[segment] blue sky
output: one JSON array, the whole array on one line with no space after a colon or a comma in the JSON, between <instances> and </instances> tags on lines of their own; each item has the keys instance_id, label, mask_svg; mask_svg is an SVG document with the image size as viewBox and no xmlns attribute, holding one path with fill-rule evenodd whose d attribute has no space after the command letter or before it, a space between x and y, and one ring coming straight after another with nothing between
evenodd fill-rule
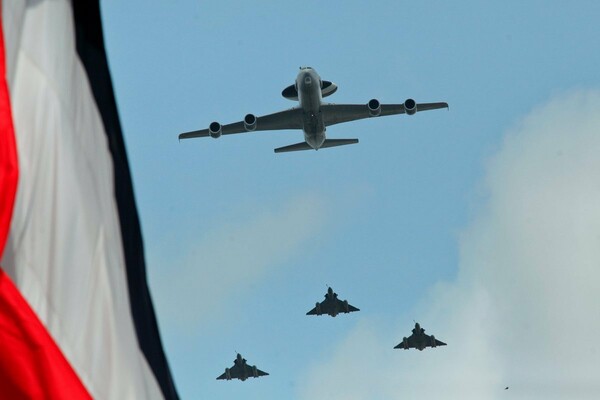
<instances>
[{"instance_id":1,"label":"blue sky","mask_svg":"<svg viewBox=\"0 0 600 400\"><path fill-rule=\"evenodd\" d=\"M600 59L600 2L578 1L576 6L556 1L380 2L373 6L362 2L178 2L104 1L102 7L107 47L142 223L150 283L168 356L181 398L353 398L436 398L437 392L410 376L421 368L428 374L453 376L438 386L448 389L443 398L461 398L460 384L476 381L478 398L504 398L503 387L518 381L511 393L517 398L548 398L549 377L518 375L512 366L516 359L501 355L492 342L510 340L485 327L512 325L510 317L542 298L541 306L554 304L540 293L571 289L578 309L590 308L582 283L600 289L600 279L586 263L598 254L573 262L569 271L582 271L567 289L557 279L515 289L514 282L528 282L538 258L514 250L511 240L527 230L514 221L514 204L521 204L519 178L548 183L538 191L544 200L572 188L572 194L550 211L535 206L543 222L563 211L573 218L555 226L559 239L570 224L586 238L600 238L597 207L576 207L575 218L569 198L595 199L595 185L570 186L550 171L571 171L577 176L583 159L592 183L598 176L593 157L586 151L599 143L590 132L600 133L595 121ZM340 87L328 100L338 103L365 103L373 97L384 103L400 103L409 97L421 102L448 101L451 109L368 120L330 127L328 138L360 138L360 144L315 152L273 154L273 148L302 141L302 132L282 131L177 142L179 132L205 128L211 121L236 122L249 112L262 115L294 106L279 93L294 80L300 65L309 65ZM332 319L304 315L325 292L328 284L362 311ZM414 318L449 347L413 354L392 349L412 328ZM214 380L234 359L236 350L271 376L243 383ZM577 392L584 397L600 390L598 379L574 385L582 391L570 393L571 379L551 393L563 399ZM557 147L556 154L569 147L573 156L559 166L542 151ZM532 224L532 234L520 242L535 250L542 224ZM400 388L381 381L380 365L405 374L389 376ZM537 325L527 323L527 329L551 329L555 320L549 317ZM578 366L598 362L598 352L590 352ZM576 131L551 131L589 120ZM561 354L555 361L570 366L570 354ZM552 248L568 250L574 244L561 242ZM535 351L522 365L535 365ZM508 252L516 258L494 263ZM461 335L466 326L479 335ZM522 311L520 323L532 315ZM485 274L474 267L485 263ZM480 345L463 347L471 339ZM598 322L590 332L600 334ZM511 272L507 265L523 266ZM362 365L357 374L350 365Z\"/></svg>"}]
</instances>

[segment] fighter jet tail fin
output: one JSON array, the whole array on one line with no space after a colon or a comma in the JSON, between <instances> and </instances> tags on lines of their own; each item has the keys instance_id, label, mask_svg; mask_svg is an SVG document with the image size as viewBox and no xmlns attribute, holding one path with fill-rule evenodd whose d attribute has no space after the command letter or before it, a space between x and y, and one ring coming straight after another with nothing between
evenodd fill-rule
<instances>
[{"instance_id":1,"label":"fighter jet tail fin","mask_svg":"<svg viewBox=\"0 0 600 400\"><path fill-rule=\"evenodd\" d=\"M358 143L360 141L357 139L326 139L320 148L324 148L340 146L345 145ZM294 151L309 150L313 149L308 143L304 142L299 143L274 149L275 153L289 152Z\"/></svg>"}]
</instances>

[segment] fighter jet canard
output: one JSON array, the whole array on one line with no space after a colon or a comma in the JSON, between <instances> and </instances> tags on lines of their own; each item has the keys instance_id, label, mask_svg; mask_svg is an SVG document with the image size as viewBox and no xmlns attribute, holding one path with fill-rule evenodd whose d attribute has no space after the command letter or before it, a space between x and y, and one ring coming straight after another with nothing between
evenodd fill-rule
<instances>
[{"instance_id":1,"label":"fighter jet canard","mask_svg":"<svg viewBox=\"0 0 600 400\"><path fill-rule=\"evenodd\" d=\"M347 300L339 300L337 293L336 294L330 286L325 296L325 300L321 302L317 302L315 307L305 315L318 315L327 314L333 317L337 316L340 313L348 313L361 310L349 304Z\"/></svg>"},{"instance_id":2,"label":"fighter jet canard","mask_svg":"<svg viewBox=\"0 0 600 400\"><path fill-rule=\"evenodd\" d=\"M258 117L253 114L247 114L242 121L224 125L217 122L212 122L207 129L192 131L180 134L178 139L184 139L209 136L216 138L225 135L257 131L282 130L298 129L304 131L304 141L275 149L276 153L325 148L357 143L359 139L326 139L326 127L341 123L374 117L402 114L413 115L420 111L448 108L448 104L444 102L430 103L418 103L414 100L409 98L403 104L382 104L376 99L371 99L365 104L341 104L323 103L322 99L336 92L338 86L333 82L322 80L315 70L309 67L301 67L294 84L283 89L282 96L290 100L299 101L299 106L280 112Z\"/></svg>"},{"instance_id":3,"label":"fighter jet canard","mask_svg":"<svg viewBox=\"0 0 600 400\"><path fill-rule=\"evenodd\" d=\"M415 348L421 351L428 347L446 346L446 343L440 341L435 338L434 335L428 335L424 333L425 331L420 325L419 323L415 323L415 326L412 330L412 334L408 337L404 337L401 343L394 347L396 349L404 349Z\"/></svg>"},{"instance_id":4,"label":"fighter jet canard","mask_svg":"<svg viewBox=\"0 0 600 400\"><path fill-rule=\"evenodd\" d=\"M253 366L248 365L245 359L238 353L234 361L234 365L230 368L226 368L223 374L216 378L218 380L225 380L238 379L244 381L250 377L258 378L257 377L269 375L269 374L265 372L258 369L255 365Z\"/></svg>"}]
</instances>

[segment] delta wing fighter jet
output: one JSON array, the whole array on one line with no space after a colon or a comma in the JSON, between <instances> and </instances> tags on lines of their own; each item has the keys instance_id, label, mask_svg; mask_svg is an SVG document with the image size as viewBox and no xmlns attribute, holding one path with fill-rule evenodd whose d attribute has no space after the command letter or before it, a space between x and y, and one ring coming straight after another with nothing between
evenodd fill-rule
<instances>
[{"instance_id":1,"label":"delta wing fighter jet","mask_svg":"<svg viewBox=\"0 0 600 400\"><path fill-rule=\"evenodd\" d=\"M234 365L230 368L226 368L223 374L216 378L218 380L224 380L239 379L242 381L244 381L250 377L258 378L257 377L269 375L269 374L265 372L260 370L255 366L249 366L244 358L238 353L234 361Z\"/></svg>"},{"instance_id":2,"label":"delta wing fighter jet","mask_svg":"<svg viewBox=\"0 0 600 400\"><path fill-rule=\"evenodd\" d=\"M412 329L413 334L408 337L404 337L401 343L394 347L396 349L404 349L415 348L421 351L427 347L445 346L447 344L440 341L435 338L434 335L428 335L424 333L425 331L420 325L419 323L415 323L415 327L416 328Z\"/></svg>"},{"instance_id":3,"label":"delta wing fighter jet","mask_svg":"<svg viewBox=\"0 0 600 400\"><path fill-rule=\"evenodd\" d=\"M330 286L325 296L325 300L322 302L317 302L315 308L306 313L309 315L318 315L327 314L333 317L340 313L347 313L357 311L359 311L359 309L349 304L347 300L339 300L337 293L336 294Z\"/></svg>"},{"instance_id":4,"label":"delta wing fighter jet","mask_svg":"<svg viewBox=\"0 0 600 400\"><path fill-rule=\"evenodd\" d=\"M337 104L323 103L322 99L336 92L337 85L329 81L322 80L315 70L309 67L301 67L294 84L285 88L282 93L283 97L295 101L299 101L299 105L294 108L272 114L257 117L253 114L247 114L242 121L224 125L217 122L212 122L207 129L188 132L179 135L179 139L184 139L209 136L216 138L225 135L257 131L300 129L304 132L304 141L299 143L275 149L275 153L324 148L358 143L358 139L326 139L326 127L337 124L366 118L402 114L412 115L420 111L448 108L448 104L444 102L430 103L417 103L412 99L407 99L403 104L382 104L376 99L371 99L365 104Z\"/></svg>"}]
</instances>

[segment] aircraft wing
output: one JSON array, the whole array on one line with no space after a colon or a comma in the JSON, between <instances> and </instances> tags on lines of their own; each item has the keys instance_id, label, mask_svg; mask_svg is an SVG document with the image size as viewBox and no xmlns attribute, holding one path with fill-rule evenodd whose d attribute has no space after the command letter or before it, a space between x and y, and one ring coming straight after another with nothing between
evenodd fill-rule
<instances>
[{"instance_id":1,"label":"aircraft wing","mask_svg":"<svg viewBox=\"0 0 600 400\"><path fill-rule=\"evenodd\" d=\"M243 372L241 367L240 367L236 364L234 364L230 369L229 367L230 378L232 379L236 379L241 377ZM215 379L219 380L223 380L227 379L227 376L225 372Z\"/></svg>"},{"instance_id":2,"label":"aircraft wing","mask_svg":"<svg viewBox=\"0 0 600 400\"><path fill-rule=\"evenodd\" d=\"M263 116L256 118L256 128L252 131L280 130L289 129L303 129L303 114L301 108L293 108L288 110L283 111ZM248 132L245 127L243 121L232 123L230 124L222 125L221 129L223 135L234 134ZM183 133L179 135L179 139L184 139L200 137L206 137L210 136L208 129L202 129Z\"/></svg>"},{"instance_id":3,"label":"aircraft wing","mask_svg":"<svg viewBox=\"0 0 600 400\"><path fill-rule=\"evenodd\" d=\"M425 339L426 347L433 347L432 344L432 335L430 335L424 334ZM443 346L447 344L434 338L437 347L438 346ZM410 341L409 342L410 344Z\"/></svg>"},{"instance_id":4,"label":"aircraft wing","mask_svg":"<svg viewBox=\"0 0 600 400\"><path fill-rule=\"evenodd\" d=\"M323 114L324 122L325 126L328 126L356 120L370 118L371 116L367 104L325 104L321 106L321 111ZM404 104L381 104L381 111L379 116L385 116L405 113L405 109ZM436 103L417 103L417 111L423 111L444 108L448 108L448 104L444 102L440 102Z\"/></svg>"},{"instance_id":5,"label":"aircraft wing","mask_svg":"<svg viewBox=\"0 0 600 400\"><path fill-rule=\"evenodd\" d=\"M408 337L407 338L407 348L416 348L417 346L417 341L414 334L413 334ZM393 348L404 349L405 349L404 345L404 341L403 341Z\"/></svg>"},{"instance_id":6,"label":"aircraft wing","mask_svg":"<svg viewBox=\"0 0 600 400\"><path fill-rule=\"evenodd\" d=\"M226 374L227 373L224 373L222 374L215 379L219 380L225 380L227 379Z\"/></svg>"},{"instance_id":7,"label":"aircraft wing","mask_svg":"<svg viewBox=\"0 0 600 400\"><path fill-rule=\"evenodd\" d=\"M342 312L346 312L345 304L344 301L337 299L338 309L339 310ZM348 312L360 311L359 309L349 304L348 305Z\"/></svg>"},{"instance_id":8,"label":"aircraft wing","mask_svg":"<svg viewBox=\"0 0 600 400\"><path fill-rule=\"evenodd\" d=\"M317 315L317 310L315 306L314 308L310 310L310 311L305 314L307 315Z\"/></svg>"},{"instance_id":9,"label":"aircraft wing","mask_svg":"<svg viewBox=\"0 0 600 400\"><path fill-rule=\"evenodd\" d=\"M321 314L328 314L332 309L331 303L325 300L321 302L319 307L320 307ZM306 315L318 315L317 312L317 308L315 307L309 311Z\"/></svg>"}]
</instances>

